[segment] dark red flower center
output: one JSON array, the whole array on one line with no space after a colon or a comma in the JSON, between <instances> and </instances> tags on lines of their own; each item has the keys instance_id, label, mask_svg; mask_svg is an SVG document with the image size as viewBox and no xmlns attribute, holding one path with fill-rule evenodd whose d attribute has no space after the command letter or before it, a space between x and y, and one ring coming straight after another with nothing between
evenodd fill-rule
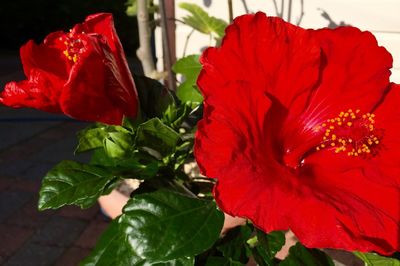
<instances>
[{"instance_id":1,"label":"dark red flower center","mask_svg":"<svg viewBox=\"0 0 400 266\"><path fill-rule=\"evenodd\" d=\"M78 59L84 48L84 45L82 41L82 37L85 33L86 32L77 33L73 33L71 29L70 32L60 37L60 41L65 45L65 49L63 53L66 57L66 58L75 63Z\"/></svg>"},{"instance_id":2,"label":"dark red flower center","mask_svg":"<svg viewBox=\"0 0 400 266\"><path fill-rule=\"evenodd\" d=\"M324 122L316 127L317 131L323 132L323 136L320 145L316 147L317 151L324 149L331 149L336 153L344 152L349 156L361 156L366 157L375 156L378 151L378 147L383 136L382 130L375 128L375 114L367 113L362 114L358 109L354 111L350 109L347 111L343 111L336 117L328 119Z\"/></svg>"}]
</instances>

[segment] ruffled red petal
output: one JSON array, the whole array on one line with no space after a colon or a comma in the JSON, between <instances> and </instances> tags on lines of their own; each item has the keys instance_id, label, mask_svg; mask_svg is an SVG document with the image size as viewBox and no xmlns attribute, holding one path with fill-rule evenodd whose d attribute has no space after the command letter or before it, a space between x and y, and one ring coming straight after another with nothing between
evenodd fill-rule
<instances>
[{"instance_id":1,"label":"ruffled red petal","mask_svg":"<svg viewBox=\"0 0 400 266\"><path fill-rule=\"evenodd\" d=\"M67 80L68 76L68 66L67 68L65 57L60 50L43 44L37 45L32 39L20 48L20 54L23 67L25 74L28 78L32 69L40 69L47 72L57 76L61 79Z\"/></svg>"},{"instance_id":2,"label":"ruffled red petal","mask_svg":"<svg viewBox=\"0 0 400 266\"><path fill-rule=\"evenodd\" d=\"M265 159L273 154L268 150L261 154L265 148L263 146L268 139L263 137L268 134L265 127L267 122L266 117L271 104L270 99L261 91L252 91L248 89L249 85L245 83L238 82L234 82L225 87L221 87L220 91L225 92L226 99L222 103L218 94L208 97L204 107L204 119L198 123L198 129L196 137L195 150L196 158L200 167L207 176L221 178L221 172L224 173L233 167L239 169L243 167L251 167L252 161L258 158Z\"/></svg>"},{"instance_id":3,"label":"ruffled red petal","mask_svg":"<svg viewBox=\"0 0 400 266\"><path fill-rule=\"evenodd\" d=\"M232 81L246 81L253 90L258 89L263 91L275 98L292 113L298 114L305 106L305 100L300 101L296 99L307 97L310 91L316 84L319 78L320 58L320 47L310 32L285 22L281 18L267 17L263 12L252 15L241 16L235 19L233 24L226 29L226 34L220 48L209 48L203 54L200 60L203 66L203 71L207 71L207 74L198 79L198 84L204 96L219 93L218 88Z\"/></svg>"},{"instance_id":4,"label":"ruffled red petal","mask_svg":"<svg viewBox=\"0 0 400 266\"><path fill-rule=\"evenodd\" d=\"M376 118L375 128L383 131L381 142L378 147L378 155L374 159L374 164L370 164L366 165L368 173L367 177L375 182L379 182L387 186L400 186L400 158L399 154L400 150L400 140L399 136L400 132L400 111L399 107L400 99L400 85L396 84L391 84L385 97L374 111ZM399 199L399 205L400 203L400 197Z\"/></svg>"},{"instance_id":5,"label":"ruffled red petal","mask_svg":"<svg viewBox=\"0 0 400 266\"><path fill-rule=\"evenodd\" d=\"M371 110L384 93L389 83L390 70L392 66L392 57L388 51L383 47L378 46L376 39L370 32L365 32L353 27L341 27L334 29L328 29L312 30L313 36L319 41L323 54L323 67L322 74L319 86L315 88L314 92L310 99L310 103L304 113L308 115L305 120L312 119L317 115L322 120L336 115L341 111L351 108L367 112Z\"/></svg>"},{"instance_id":6,"label":"ruffled red petal","mask_svg":"<svg viewBox=\"0 0 400 266\"><path fill-rule=\"evenodd\" d=\"M44 111L57 113L61 111L58 102L61 92L63 84L63 80L60 80L58 77L46 72L36 69L31 69L29 76L29 80L26 80L18 82L11 82L6 85L4 90L0 94L0 102L5 105L16 108L25 107L35 108Z\"/></svg>"},{"instance_id":7,"label":"ruffled red petal","mask_svg":"<svg viewBox=\"0 0 400 266\"><path fill-rule=\"evenodd\" d=\"M343 153L337 155L331 150L325 150L313 154L305 159L303 167L299 176L303 183L313 190L314 212L311 216L323 214L327 216L331 215L336 221L329 226L323 225L325 217L320 222L324 228L323 232L319 227L320 223L312 223L308 215L306 216L301 207L293 211L293 219L291 228L303 243L311 247L330 247L348 250L375 251L384 254L391 254L400 248L399 236L400 230L400 185L389 184L383 180L392 177L383 175L378 179L373 176L373 172L367 169L376 164L378 159L374 157L370 158L350 157ZM295 221L302 216L302 222Z\"/></svg>"}]
</instances>

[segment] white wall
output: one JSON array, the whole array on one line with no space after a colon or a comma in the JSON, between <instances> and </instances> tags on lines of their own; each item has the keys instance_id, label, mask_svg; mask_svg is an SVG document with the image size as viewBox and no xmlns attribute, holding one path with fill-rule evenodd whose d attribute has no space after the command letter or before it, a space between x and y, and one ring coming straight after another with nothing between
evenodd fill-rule
<instances>
[{"instance_id":1,"label":"white wall","mask_svg":"<svg viewBox=\"0 0 400 266\"><path fill-rule=\"evenodd\" d=\"M394 66L391 80L400 84L400 0L304 0L304 14L300 26L307 28L319 28L328 26L329 22L321 14L321 9L325 10L336 24L342 21L348 24L373 32L377 38L380 45L386 47L393 56L394 60ZM200 5L212 15L223 19L228 20L227 0L176 0L176 18L184 17L186 11L179 8L179 3L184 2L194 3ZM186 54L200 53L201 48L215 44L210 41L209 37L196 32L191 36ZM251 12L263 11L270 15L276 15L273 0L246 0L247 6ZM176 43L177 41L177 58L181 57L186 37L192 29L177 22ZM300 14L300 0L292 0L291 22L296 23ZM245 10L241 0L233 0L234 12L234 16L244 14ZM287 21L288 11L287 7L289 0L285 0L285 11L283 16ZM161 36L158 31L157 43L161 43ZM209 7L204 6L204 2L212 2ZM276 0L280 8L282 0ZM161 55L161 48L156 52ZM159 62L160 67L163 62Z\"/></svg>"}]
</instances>

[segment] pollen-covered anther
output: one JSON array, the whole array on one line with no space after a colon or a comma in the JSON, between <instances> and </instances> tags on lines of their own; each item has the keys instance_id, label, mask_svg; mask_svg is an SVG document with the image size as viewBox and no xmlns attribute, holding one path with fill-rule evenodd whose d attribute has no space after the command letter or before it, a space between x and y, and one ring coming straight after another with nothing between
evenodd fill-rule
<instances>
[{"instance_id":1,"label":"pollen-covered anther","mask_svg":"<svg viewBox=\"0 0 400 266\"><path fill-rule=\"evenodd\" d=\"M83 33L73 33L71 29L70 32L59 39L63 41L63 45L65 45L65 49L63 52L67 59L74 62L74 63L78 61L80 53L81 53L83 46L82 40L81 39L81 35L85 33L81 32Z\"/></svg>"},{"instance_id":2,"label":"pollen-covered anther","mask_svg":"<svg viewBox=\"0 0 400 266\"><path fill-rule=\"evenodd\" d=\"M336 153L346 152L347 155L356 157L359 156L365 157L369 156L376 155L382 137L376 129L374 125L375 123L375 114L367 113L362 114L358 108L354 112L351 108L346 111L340 112L337 117L327 119L323 124L316 126L316 131L322 133L322 139L320 144L316 148L317 151L324 149L331 149Z\"/></svg>"}]
</instances>

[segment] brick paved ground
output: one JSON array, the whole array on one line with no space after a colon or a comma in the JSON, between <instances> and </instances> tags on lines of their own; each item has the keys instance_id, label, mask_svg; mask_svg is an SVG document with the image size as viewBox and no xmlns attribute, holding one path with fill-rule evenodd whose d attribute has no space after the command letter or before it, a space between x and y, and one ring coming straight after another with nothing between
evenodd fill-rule
<instances>
[{"instance_id":1,"label":"brick paved ground","mask_svg":"<svg viewBox=\"0 0 400 266\"><path fill-rule=\"evenodd\" d=\"M85 210L70 206L54 211L37 211L38 192L42 178L49 169L62 159L72 159L80 161L87 161L86 156L73 156L73 150L76 143L75 133L80 129L86 126L86 124L73 121L65 121L65 117L53 116L32 111L20 111L10 110L0 106L0 135L1 139L0 148L0 265L75 265L90 252L99 236L104 230L108 223L99 211L98 206ZM13 118L5 121L4 117ZM27 121L29 117L33 121Z\"/></svg>"},{"instance_id":2,"label":"brick paved ground","mask_svg":"<svg viewBox=\"0 0 400 266\"><path fill-rule=\"evenodd\" d=\"M99 211L98 205L87 210L81 210L76 207L65 207L55 211L37 211L38 193L42 177L59 161L67 159L81 161L88 161L87 156L74 156L73 151L77 141L75 135L78 130L86 127L85 123L69 120L60 115L52 115L34 110L24 109L11 109L0 105L0 265L27 265L31 266L42 265L76 265L88 254L109 222ZM0 51L0 92L8 81L24 79L18 52ZM132 72L141 73L140 64L133 58L130 62Z\"/></svg>"}]
</instances>

